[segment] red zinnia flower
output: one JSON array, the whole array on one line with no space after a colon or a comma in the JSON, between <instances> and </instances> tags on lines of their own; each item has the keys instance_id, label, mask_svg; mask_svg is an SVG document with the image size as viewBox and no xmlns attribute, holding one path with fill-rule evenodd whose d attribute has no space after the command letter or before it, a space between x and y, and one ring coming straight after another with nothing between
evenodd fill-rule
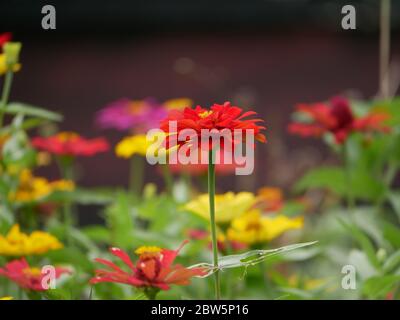
<instances>
[{"instance_id":1,"label":"red zinnia flower","mask_svg":"<svg viewBox=\"0 0 400 320\"><path fill-rule=\"evenodd\" d=\"M167 135L167 145L172 138L175 139L183 129L193 129L199 143L201 140L201 130L206 129L211 130L215 129L221 132L225 129L229 129L232 134L237 130L242 133L242 137L240 141L231 140L233 144L241 143L243 139L243 134L248 130L253 130L253 132L255 139L262 142L266 142L266 136L260 132L266 128L256 124L264 121L261 119L243 119L258 113L253 111L243 112L242 108L235 106L231 106L230 102L225 102L223 105L217 104L212 105L210 109L206 109L200 106L193 109L191 108L186 108L183 110L171 110L166 119L162 120L160 127ZM170 122L175 122L177 126L177 132L170 132ZM182 145L191 141L192 137L188 137L186 141L179 141L178 144ZM232 139L237 137L232 137Z\"/></svg>"},{"instance_id":2,"label":"red zinnia flower","mask_svg":"<svg viewBox=\"0 0 400 320\"><path fill-rule=\"evenodd\" d=\"M10 41L12 37L12 34L9 32L4 33L0 34L0 49L5 43Z\"/></svg>"},{"instance_id":3,"label":"red zinnia flower","mask_svg":"<svg viewBox=\"0 0 400 320\"><path fill-rule=\"evenodd\" d=\"M185 242L176 250L169 250L156 247L141 247L135 251L139 256L138 261L134 264L127 253L118 248L111 248L110 253L122 260L130 269L128 272L123 270L112 262L104 259L97 258L96 261L110 268L109 270L95 270L96 276L90 280L90 283L95 284L102 282L110 282L126 284L145 289L150 288L165 290L169 290L171 284L182 285L188 285L192 276L201 276L207 274L203 268L186 268L178 264L172 265L180 250L186 242Z\"/></svg>"},{"instance_id":4,"label":"red zinnia flower","mask_svg":"<svg viewBox=\"0 0 400 320\"><path fill-rule=\"evenodd\" d=\"M0 268L0 276L6 277L17 284L19 286L24 289L36 291L43 291L48 290L42 286L43 279L47 274L42 274L40 268L31 268L27 262L25 258L18 260L14 260L6 264L4 268ZM55 275L56 279L60 277L63 273L70 273L70 270L63 268L55 268Z\"/></svg>"},{"instance_id":5,"label":"red zinnia flower","mask_svg":"<svg viewBox=\"0 0 400 320\"><path fill-rule=\"evenodd\" d=\"M296 107L298 114L305 116L309 119L309 122L294 122L288 125L288 129L290 133L297 134L304 137L314 136L319 137L328 132L333 134L337 143L343 143L352 132L387 132L391 129L382 123L388 119L388 115L381 113L372 113L360 118L356 118L352 111L348 100L341 97L334 97L329 104L319 103L309 105L301 104Z\"/></svg>"},{"instance_id":6,"label":"red zinnia flower","mask_svg":"<svg viewBox=\"0 0 400 320\"><path fill-rule=\"evenodd\" d=\"M47 137L36 137L32 139L32 144L36 149L44 150L57 155L70 156L91 156L98 153L107 151L109 148L109 144L104 138L86 139L75 133L71 132L62 132L53 136Z\"/></svg>"}]
</instances>

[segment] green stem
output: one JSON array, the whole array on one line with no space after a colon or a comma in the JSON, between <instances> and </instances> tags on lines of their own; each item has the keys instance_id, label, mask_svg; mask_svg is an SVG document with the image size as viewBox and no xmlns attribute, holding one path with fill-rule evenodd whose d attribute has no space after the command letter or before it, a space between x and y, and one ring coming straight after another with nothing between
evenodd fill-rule
<instances>
[{"instance_id":1,"label":"green stem","mask_svg":"<svg viewBox=\"0 0 400 320\"><path fill-rule=\"evenodd\" d=\"M139 156L133 156L130 161L130 175L129 186L129 190L131 194L135 194L136 196L140 196L142 188L143 180L144 166L143 159Z\"/></svg>"},{"instance_id":2,"label":"green stem","mask_svg":"<svg viewBox=\"0 0 400 320\"><path fill-rule=\"evenodd\" d=\"M214 156L214 152L212 149L209 153L208 176L208 186L209 200L210 214L211 232L212 238L213 260L214 266L216 270L214 274L215 280L215 290L216 298L218 301L221 297L220 290L220 284L218 264L218 249L216 229L215 216L215 171Z\"/></svg>"},{"instance_id":3,"label":"green stem","mask_svg":"<svg viewBox=\"0 0 400 320\"><path fill-rule=\"evenodd\" d=\"M65 231L66 242L68 245L72 245L72 240L71 233L74 221L72 206L72 201L66 200L63 206L63 219ZM67 157L61 157L58 162L60 167L61 173L64 179L74 181L73 164L73 158Z\"/></svg>"},{"instance_id":4,"label":"green stem","mask_svg":"<svg viewBox=\"0 0 400 320\"><path fill-rule=\"evenodd\" d=\"M13 72L8 70L5 76L4 84L3 88L1 101L0 106L0 129L3 125L3 120L7 105L11 89L12 82L13 78Z\"/></svg>"},{"instance_id":5,"label":"green stem","mask_svg":"<svg viewBox=\"0 0 400 320\"><path fill-rule=\"evenodd\" d=\"M349 150L350 147L348 141L346 141L343 146L343 160L345 168L345 172L346 186L347 190L346 191L346 197L347 207L349 210L354 208L355 204L355 200L354 200L351 182L352 178L351 169L352 171L351 164Z\"/></svg>"}]
</instances>

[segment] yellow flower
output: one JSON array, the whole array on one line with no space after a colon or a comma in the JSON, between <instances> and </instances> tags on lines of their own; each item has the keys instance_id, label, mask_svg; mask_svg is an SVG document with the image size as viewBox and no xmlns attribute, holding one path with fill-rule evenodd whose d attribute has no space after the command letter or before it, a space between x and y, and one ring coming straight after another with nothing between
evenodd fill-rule
<instances>
[{"instance_id":1,"label":"yellow flower","mask_svg":"<svg viewBox=\"0 0 400 320\"><path fill-rule=\"evenodd\" d=\"M300 229L303 225L303 217L289 218L283 215L278 215L274 217L262 216L261 211L256 209L247 212L245 215L233 220L231 225L227 232L227 236L229 240L244 243L249 245L268 242L276 238L286 231L293 229Z\"/></svg>"},{"instance_id":2,"label":"yellow flower","mask_svg":"<svg viewBox=\"0 0 400 320\"><path fill-rule=\"evenodd\" d=\"M167 110L172 110L172 109L176 110L180 110L185 108L186 107L190 107L193 105L193 101L191 99L187 98L178 98L174 99L171 99L164 102L163 105Z\"/></svg>"},{"instance_id":3,"label":"yellow flower","mask_svg":"<svg viewBox=\"0 0 400 320\"><path fill-rule=\"evenodd\" d=\"M150 157L154 152L154 155L159 156L167 155L176 150L178 146L171 147L168 151L165 147L161 146L158 149L150 150L148 149L152 146L153 147L153 143L157 143L161 142L161 145L165 138L165 134L161 132L153 135L153 140L147 139L146 135L141 134L130 136L124 138L117 144L115 148L115 152L118 157L125 158L130 158L136 154L145 157L148 150L150 151Z\"/></svg>"},{"instance_id":4,"label":"yellow flower","mask_svg":"<svg viewBox=\"0 0 400 320\"><path fill-rule=\"evenodd\" d=\"M298 288L306 290L312 290L317 289L321 287L326 284L327 284L328 280L329 279L324 278L316 279L300 279L297 275L293 275L288 278L288 283L290 287Z\"/></svg>"},{"instance_id":5,"label":"yellow flower","mask_svg":"<svg viewBox=\"0 0 400 320\"><path fill-rule=\"evenodd\" d=\"M132 136L126 137L119 142L116 147L115 150L117 156L123 158L129 158L136 154L143 156L146 156L146 153L148 148L151 144L151 142L149 142L144 134L139 134Z\"/></svg>"},{"instance_id":6,"label":"yellow flower","mask_svg":"<svg viewBox=\"0 0 400 320\"><path fill-rule=\"evenodd\" d=\"M0 298L0 300L11 300L14 298L7 296L9 297L4 297Z\"/></svg>"},{"instance_id":7,"label":"yellow flower","mask_svg":"<svg viewBox=\"0 0 400 320\"><path fill-rule=\"evenodd\" d=\"M257 199L252 193L248 192L240 192L236 194L232 192L228 192L224 194L216 195L215 200L215 213L216 223L229 223L231 220L240 216L250 209L255 203ZM208 194L202 194L195 199L183 206L183 209L190 211L206 219L209 219L209 199Z\"/></svg>"},{"instance_id":8,"label":"yellow flower","mask_svg":"<svg viewBox=\"0 0 400 320\"><path fill-rule=\"evenodd\" d=\"M57 238L48 233L40 231L34 231L29 235L21 232L18 223L11 228L11 229L6 236L0 235L0 255L11 256L17 256L36 255L43 254L51 250L55 250L59 249L63 247L62 243L59 242Z\"/></svg>"},{"instance_id":9,"label":"yellow flower","mask_svg":"<svg viewBox=\"0 0 400 320\"><path fill-rule=\"evenodd\" d=\"M0 75L2 75L6 73L8 69L6 62L6 55L4 54L0 54ZM12 69L14 73L20 70L21 69L21 65L18 63L14 65Z\"/></svg>"},{"instance_id":10,"label":"yellow flower","mask_svg":"<svg viewBox=\"0 0 400 320\"><path fill-rule=\"evenodd\" d=\"M27 202L36 201L45 197L56 191L72 191L74 188L74 183L69 180L58 180L50 182L46 179L41 177L37 177L33 176L30 170L26 169L21 171L19 178L19 185L16 191L9 194L10 201L19 202Z\"/></svg>"}]
</instances>

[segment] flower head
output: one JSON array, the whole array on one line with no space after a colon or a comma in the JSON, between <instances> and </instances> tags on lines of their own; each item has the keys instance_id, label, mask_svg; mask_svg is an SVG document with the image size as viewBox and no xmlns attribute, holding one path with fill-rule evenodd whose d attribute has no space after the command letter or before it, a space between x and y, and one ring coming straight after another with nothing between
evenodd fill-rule
<instances>
[{"instance_id":1,"label":"flower head","mask_svg":"<svg viewBox=\"0 0 400 320\"><path fill-rule=\"evenodd\" d=\"M161 249L156 247L142 247L135 251L139 256L138 260L135 264L126 252L118 248L111 248L110 253L123 261L128 267L130 271L125 271L112 262L104 259L97 258L96 261L108 267L108 270L101 269L95 271L96 276L89 281L93 284L104 282L112 282L126 284L145 289L150 288L154 288L164 290L169 290L171 284L180 285L188 285L191 277L205 275L205 271L200 268L194 268L188 269L178 264L172 265L181 248L187 242L185 242L176 250Z\"/></svg>"},{"instance_id":2,"label":"flower head","mask_svg":"<svg viewBox=\"0 0 400 320\"><path fill-rule=\"evenodd\" d=\"M19 225L15 224L10 230L6 236L0 235L0 255L9 256L15 256L38 255L43 254L51 250L61 249L64 246L55 237L48 233L40 231L35 231L29 235L21 232Z\"/></svg>"},{"instance_id":3,"label":"flower head","mask_svg":"<svg viewBox=\"0 0 400 320\"><path fill-rule=\"evenodd\" d=\"M130 136L124 138L116 145L115 150L116 156L124 158L129 158L136 154L142 156L146 156L147 149L152 144L147 140L146 135L142 134Z\"/></svg>"},{"instance_id":4,"label":"flower head","mask_svg":"<svg viewBox=\"0 0 400 320\"><path fill-rule=\"evenodd\" d=\"M236 144L243 142L246 131L250 131L254 135L255 139L262 142L266 141L265 135L260 132L266 128L257 124L258 123L264 121L260 119L244 119L257 113L253 111L243 112L242 108L236 106L232 106L230 102L226 102L223 104L214 104L208 110L198 105L195 109L190 108L186 108L182 110L171 110L166 118L161 121L160 128L167 133L169 140L176 138L181 131L189 129L195 132L194 136L188 137L186 141L179 141L181 145L190 143L195 139L201 141L202 130L216 130L222 137L227 129L231 132L230 142L233 148ZM171 123L176 124L176 131L172 132L170 127ZM235 131L240 134L240 137L234 136ZM205 146L207 149L215 146Z\"/></svg>"},{"instance_id":5,"label":"flower head","mask_svg":"<svg viewBox=\"0 0 400 320\"><path fill-rule=\"evenodd\" d=\"M0 48L2 48L4 44L10 41L11 41L12 37L12 34L10 32L7 32L0 34Z\"/></svg>"},{"instance_id":6,"label":"flower head","mask_svg":"<svg viewBox=\"0 0 400 320\"><path fill-rule=\"evenodd\" d=\"M112 103L97 113L96 121L101 128L111 128L119 130L132 130L136 133L144 133L153 128L158 128L160 121L167 115L167 110L181 108L183 104L186 107L192 104L191 100L184 98L169 100L163 103L160 103L156 100L152 98L148 98L143 100L137 100L121 99Z\"/></svg>"},{"instance_id":7,"label":"flower head","mask_svg":"<svg viewBox=\"0 0 400 320\"><path fill-rule=\"evenodd\" d=\"M275 212L280 210L283 206L283 194L281 189L280 188L272 187L263 187L258 190L258 196L260 207L266 212Z\"/></svg>"},{"instance_id":8,"label":"flower head","mask_svg":"<svg viewBox=\"0 0 400 320\"><path fill-rule=\"evenodd\" d=\"M229 240L236 241L250 245L268 242L276 238L286 231L293 229L300 229L303 225L303 217L298 217L291 219L283 215L279 215L274 217L267 216L263 216L259 210L255 209L249 211L244 215L233 220L230 227L227 231L227 236Z\"/></svg>"},{"instance_id":9,"label":"flower head","mask_svg":"<svg viewBox=\"0 0 400 320\"><path fill-rule=\"evenodd\" d=\"M50 195L54 192L59 191L72 191L75 187L74 183L69 180L57 180L50 183L46 178L33 176L31 170L25 169L20 172L19 178L19 184L16 190L11 192L9 195L9 200L15 202L32 202L40 200Z\"/></svg>"},{"instance_id":10,"label":"flower head","mask_svg":"<svg viewBox=\"0 0 400 320\"><path fill-rule=\"evenodd\" d=\"M0 300L12 300L13 298L9 296L5 296L7 297L1 297Z\"/></svg>"},{"instance_id":11,"label":"flower head","mask_svg":"<svg viewBox=\"0 0 400 320\"><path fill-rule=\"evenodd\" d=\"M65 156L91 156L101 152L106 152L109 148L109 144L104 138L86 139L75 133L71 132L61 132L57 134L49 137L36 137L32 139L32 145L36 148L42 150L47 151L53 154Z\"/></svg>"},{"instance_id":12,"label":"flower head","mask_svg":"<svg viewBox=\"0 0 400 320\"><path fill-rule=\"evenodd\" d=\"M232 192L228 192L224 194L220 194L215 196L215 217L216 223L220 223L222 224L229 223L233 219L239 217L247 211L256 203L257 199L252 193L248 192L240 192L236 194ZM206 219L209 219L209 198L208 194L202 194L195 199L189 202L183 206L183 209L194 213Z\"/></svg>"},{"instance_id":13,"label":"flower head","mask_svg":"<svg viewBox=\"0 0 400 320\"><path fill-rule=\"evenodd\" d=\"M33 267L29 265L25 258L21 258L20 260L14 260L8 263L2 268L0 268L0 276L6 277L15 283L22 288L27 290L38 291L44 291L48 290L43 285L46 281L46 273L42 273L41 269ZM57 280L62 274L70 273L70 269L55 267L55 276Z\"/></svg>"},{"instance_id":14,"label":"flower head","mask_svg":"<svg viewBox=\"0 0 400 320\"><path fill-rule=\"evenodd\" d=\"M383 124L388 118L388 114L378 113L370 113L365 116L358 118L354 115L348 100L341 97L333 97L329 104L319 103L309 105L301 104L297 106L297 115L301 116L304 120L294 122L288 125L288 129L290 133L297 134L304 137L319 137L328 132L334 135L336 142L342 144L352 132L388 132L390 129Z\"/></svg>"}]
</instances>

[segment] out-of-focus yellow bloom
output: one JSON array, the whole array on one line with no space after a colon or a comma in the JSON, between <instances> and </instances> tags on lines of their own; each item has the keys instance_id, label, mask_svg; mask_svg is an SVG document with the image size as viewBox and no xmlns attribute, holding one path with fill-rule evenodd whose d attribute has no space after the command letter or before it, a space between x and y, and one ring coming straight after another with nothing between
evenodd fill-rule
<instances>
[{"instance_id":1,"label":"out-of-focus yellow bloom","mask_svg":"<svg viewBox=\"0 0 400 320\"><path fill-rule=\"evenodd\" d=\"M181 110L185 108L185 107L189 107L189 108L193 105L193 101L191 99L187 98L178 98L174 99L171 99L164 102L163 105L167 110Z\"/></svg>"},{"instance_id":2,"label":"out-of-focus yellow bloom","mask_svg":"<svg viewBox=\"0 0 400 320\"><path fill-rule=\"evenodd\" d=\"M11 300L14 298L12 297L11 297L7 296L9 297L4 297L0 298L0 300Z\"/></svg>"},{"instance_id":3,"label":"out-of-focus yellow bloom","mask_svg":"<svg viewBox=\"0 0 400 320\"><path fill-rule=\"evenodd\" d=\"M8 70L8 68L6 62L6 55L4 54L0 54L0 75L1 75L5 74ZM18 72L21 68L21 64L17 63L18 64L13 65L12 70L14 72Z\"/></svg>"},{"instance_id":4,"label":"out-of-focus yellow bloom","mask_svg":"<svg viewBox=\"0 0 400 320\"><path fill-rule=\"evenodd\" d=\"M312 290L317 289L321 287L326 284L327 284L328 280L329 279L301 279L296 275L291 275L288 280L288 284L292 287L296 288L300 288L306 290Z\"/></svg>"},{"instance_id":5,"label":"out-of-focus yellow bloom","mask_svg":"<svg viewBox=\"0 0 400 320\"><path fill-rule=\"evenodd\" d=\"M256 202L256 198L253 193L247 192L240 192L236 194L232 192L226 192L228 193L217 195L215 197L215 215L216 223L222 223L220 224L229 223L233 219L238 217L242 215L252 207ZM183 209L193 212L206 219L209 219L209 199L208 194L202 194L195 199L183 206Z\"/></svg>"},{"instance_id":6,"label":"out-of-focus yellow bloom","mask_svg":"<svg viewBox=\"0 0 400 320\"><path fill-rule=\"evenodd\" d=\"M143 156L147 156L146 155L147 150L151 144L151 142L147 140L146 135L142 134L137 135L129 136L122 139L116 146L115 151L117 156L123 158L129 158L136 154Z\"/></svg>"},{"instance_id":7,"label":"out-of-focus yellow bloom","mask_svg":"<svg viewBox=\"0 0 400 320\"><path fill-rule=\"evenodd\" d=\"M233 220L230 227L227 232L228 240L241 242L249 245L268 242L276 238L286 231L293 229L300 229L303 225L303 217L289 218L283 215L279 215L274 217L267 216L263 216L260 210L254 209L242 216Z\"/></svg>"},{"instance_id":8,"label":"out-of-focus yellow bloom","mask_svg":"<svg viewBox=\"0 0 400 320\"><path fill-rule=\"evenodd\" d=\"M73 182L69 180L58 180L50 182L46 179L42 177L37 177L33 176L30 170L26 169L21 171L19 178L19 185L16 191L9 194L10 201L19 202L29 202L36 201L45 197L56 191L72 191L75 187Z\"/></svg>"},{"instance_id":9,"label":"out-of-focus yellow bloom","mask_svg":"<svg viewBox=\"0 0 400 320\"><path fill-rule=\"evenodd\" d=\"M48 233L40 231L35 231L29 235L21 232L18 223L11 228L11 229L7 235L5 236L0 235L0 255L11 256L17 256L36 255L43 254L51 250L55 250L59 249L63 247L62 243L59 242L57 238Z\"/></svg>"},{"instance_id":10,"label":"out-of-focus yellow bloom","mask_svg":"<svg viewBox=\"0 0 400 320\"><path fill-rule=\"evenodd\" d=\"M50 153L43 151L39 152L38 151L36 158L36 162L38 166L46 166L50 164L51 162L51 157Z\"/></svg>"}]
</instances>

